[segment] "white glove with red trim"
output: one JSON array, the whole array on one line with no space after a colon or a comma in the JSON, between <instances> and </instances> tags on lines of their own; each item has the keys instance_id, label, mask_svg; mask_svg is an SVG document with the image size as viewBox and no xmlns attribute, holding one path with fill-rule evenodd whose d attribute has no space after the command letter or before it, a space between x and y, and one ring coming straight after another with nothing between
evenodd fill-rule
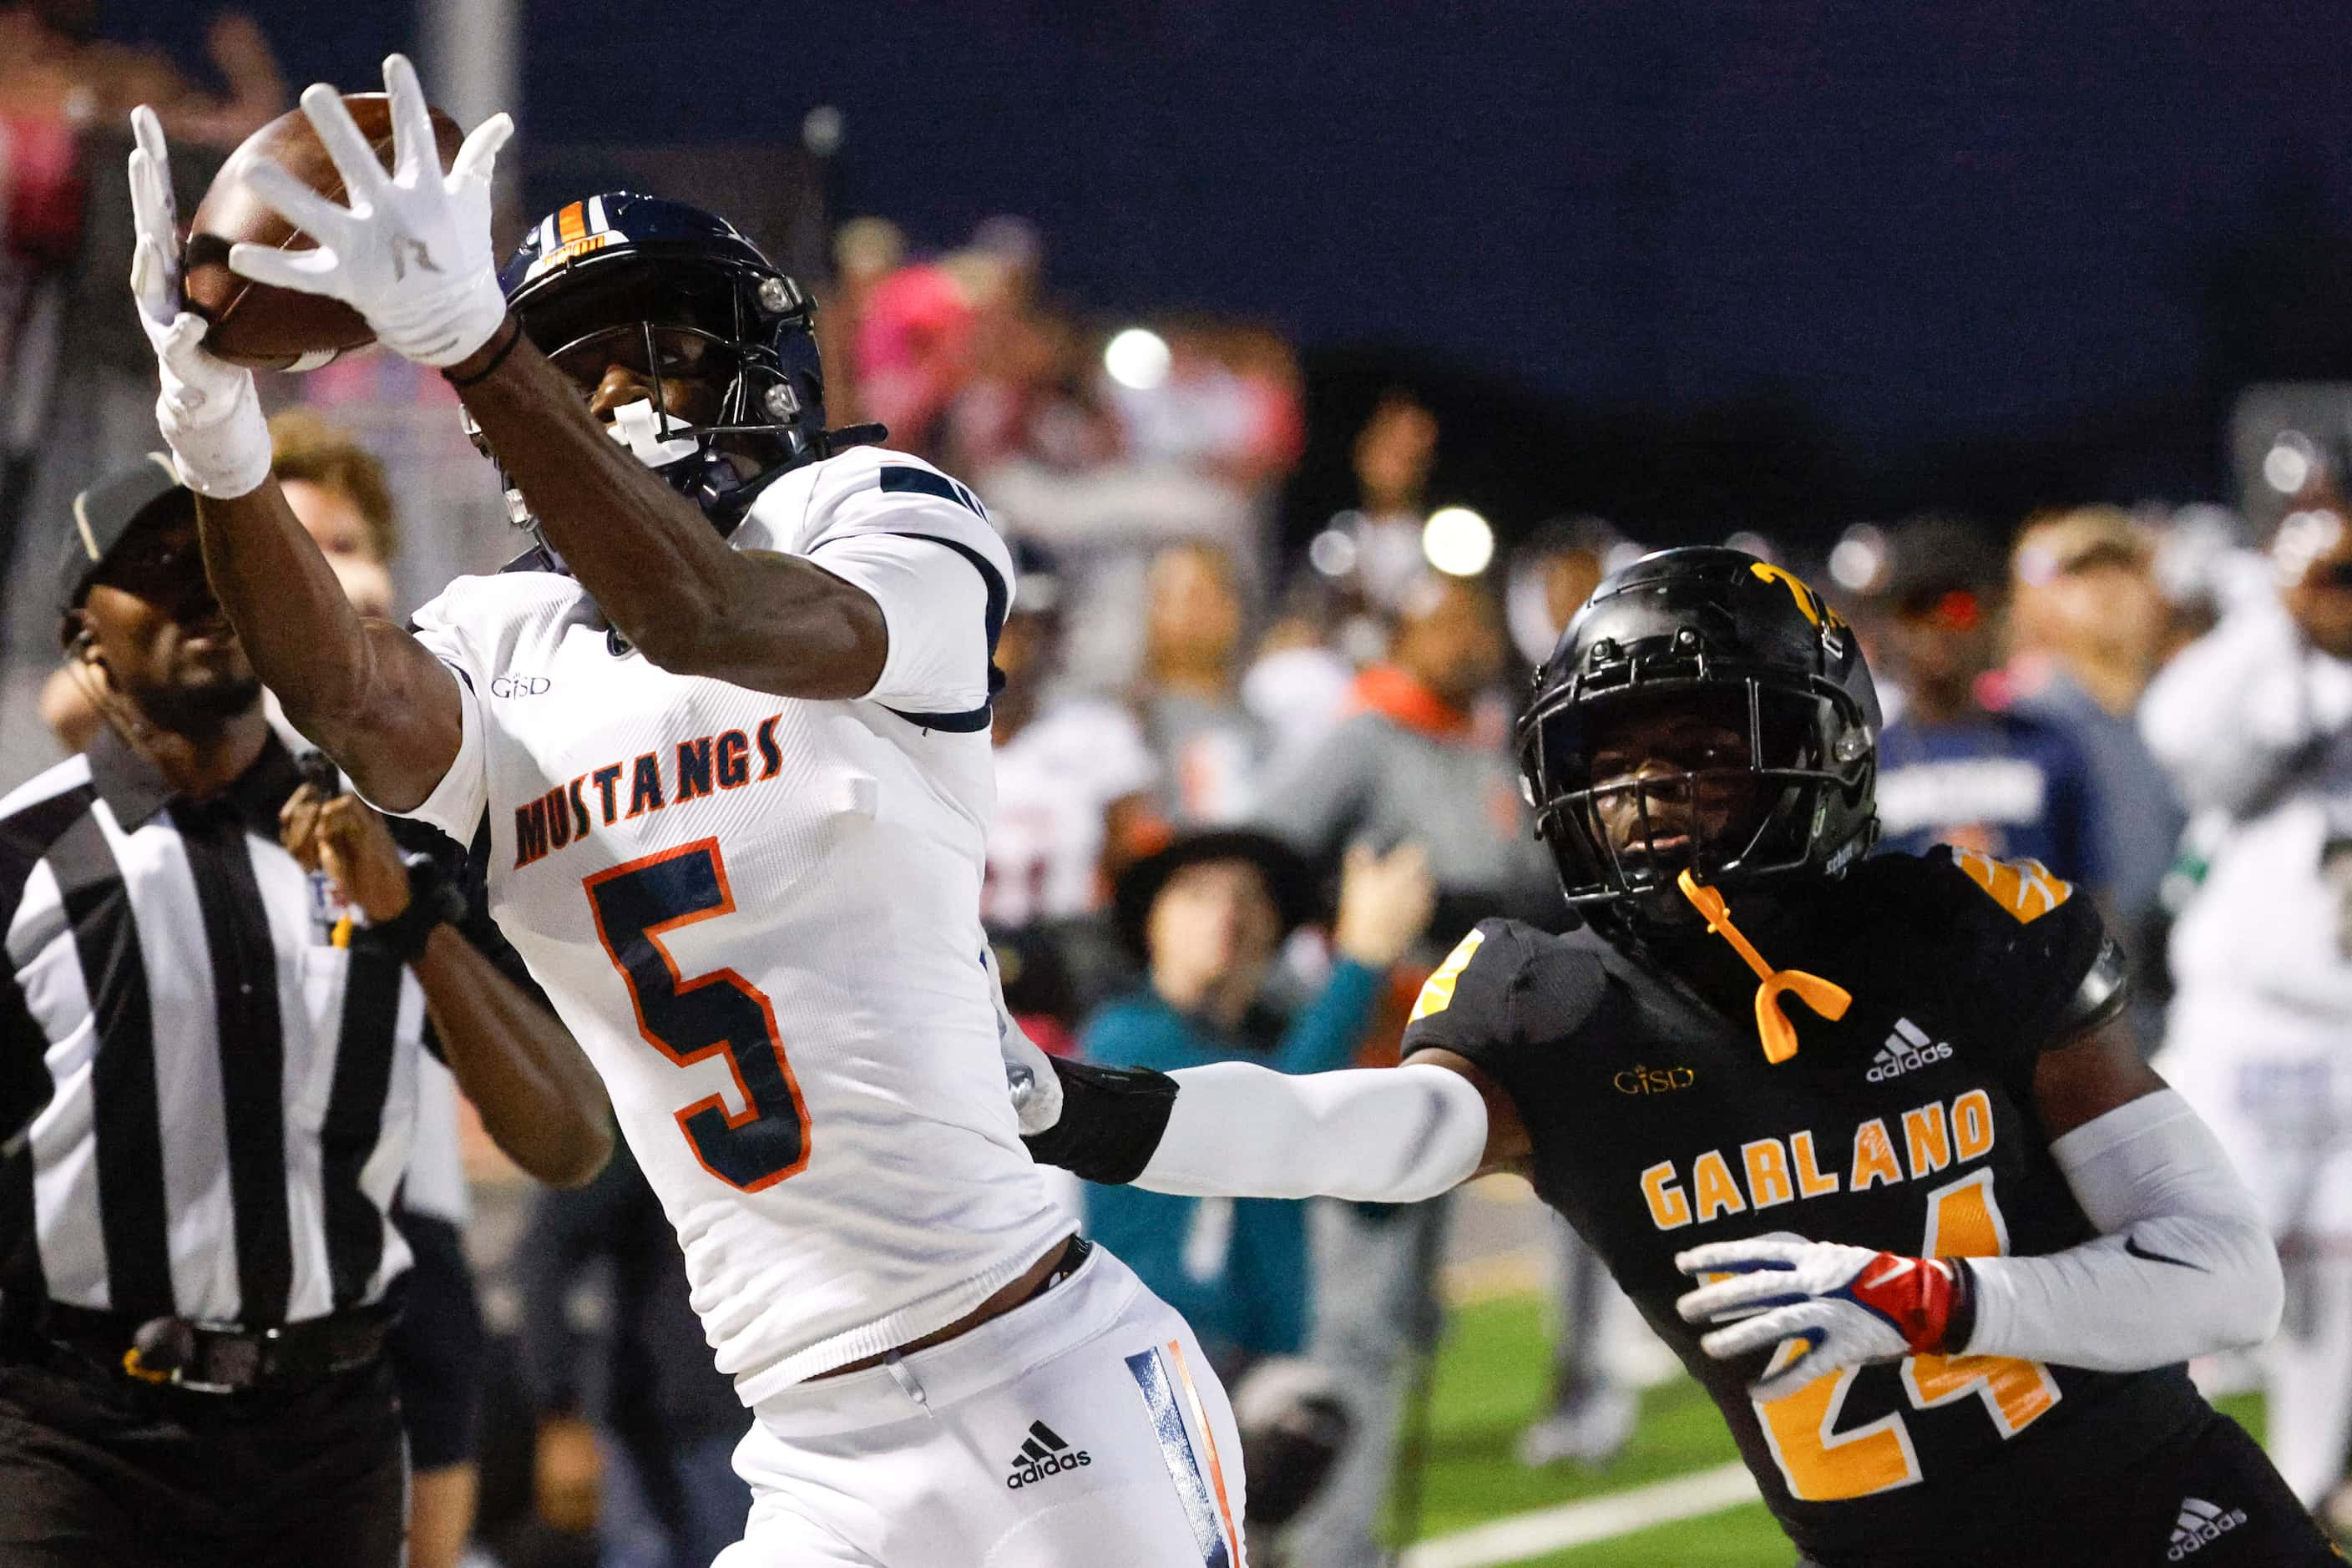
<instances>
[{"instance_id":1,"label":"white glove with red trim","mask_svg":"<svg viewBox=\"0 0 2352 1568\"><path fill-rule=\"evenodd\" d=\"M442 173L428 108L411 62L395 53L383 63L394 142L394 168L387 174L332 87L315 83L301 94L301 106L343 180L350 205L331 202L267 157L253 156L236 171L254 195L317 242L315 249L290 252L247 243L232 247L227 263L234 271L258 283L340 300L359 312L383 344L412 361L444 367L466 359L495 336L506 316L490 233L491 182L496 154L514 130L509 116L497 113L468 133L446 174Z\"/></svg>"},{"instance_id":2,"label":"white glove with red trim","mask_svg":"<svg viewBox=\"0 0 2352 1568\"><path fill-rule=\"evenodd\" d=\"M152 110L142 104L130 116L135 144L127 163L136 238L130 281L141 323L158 358L161 389L156 409L159 430L173 452L181 479L200 495L227 499L256 489L271 471L271 441L251 374L203 350L207 321L184 309L179 268L182 250L163 129Z\"/></svg>"},{"instance_id":3,"label":"white glove with red trim","mask_svg":"<svg viewBox=\"0 0 2352 1568\"><path fill-rule=\"evenodd\" d=\"M1756 1401L1771 1404L1812 1381L1855 1365L1918 1354L1952 1353L1952 1344L1968 1337L1970 1280L1964 1265L1949 1259L1925 1259L1777 1233L1743 1240L1709 1244L1676 1255L1676 1268L1697 1277L1728 1273L1735 1277L1702 1285L1678 1299L1677 1310L1685 1321L1728 1323L1702 1337L1701 1347L1717 1360L1730 1360L1794 1340L1806 1348L1750 1387Z\"/></svg>"}]
</instances>

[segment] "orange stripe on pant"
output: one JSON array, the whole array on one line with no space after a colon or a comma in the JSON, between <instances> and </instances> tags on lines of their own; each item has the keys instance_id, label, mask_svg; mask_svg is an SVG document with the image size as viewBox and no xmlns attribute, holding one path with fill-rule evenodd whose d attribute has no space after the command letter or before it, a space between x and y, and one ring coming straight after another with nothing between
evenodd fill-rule
<instances>
[{"instance_id":1,"label":"orange stripe on pant","mask_svg":"<svg viewBox=\"0 0 2352 1568\"><path fill-rule=\"evenodd\" d=\"M1208 1420L1179 1342L1171 1340L1166 1347L1172 1356L1195 1424L1206 1446L1211 1479L1224 1531L1238 1562L1241 1557L1240 1538L1233 1521L1214 1433Z\"/></svg>"}]
</instances>

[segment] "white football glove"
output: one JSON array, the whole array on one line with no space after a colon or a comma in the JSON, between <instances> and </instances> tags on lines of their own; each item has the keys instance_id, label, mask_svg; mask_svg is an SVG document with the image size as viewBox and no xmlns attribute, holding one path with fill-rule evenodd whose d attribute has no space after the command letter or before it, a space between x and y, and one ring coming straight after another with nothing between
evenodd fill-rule
<instances>
[{"instance_id":1,"label":"white football glove","mask_svg":"<svg viewBox=\"0 0 2352 1568\"><path fill-rule=\"evenodd\" d=\"M1950 1260L1917 1258L1777 1233L1743 1240L1710 1244L1676 1255L1675 1268L1693 1276L1728 1273L1735 1277L1703 1285L1680 1298L1676 1309L1685 1321L1730 1323L1703 1336L1700 1344L1714 1359L1729 1360L1794 1340L1806 1347L1750 1386L1754 1399L1769 1405L1817 1379L1859 1364L1928 1353L1948 1353L1945 1342L1956 1307L1967 1297L1969 1277Z\"/></svg>"},{"instance_id":2,"label":"white football glove","mask_svg":"<svg viewBox=\"0 0 2352 1568\"><path fill-rule=\"evenodd\" d=\"M1008 1092L1014 1105L1023 1136L1034 1136L1057 1124L1062 1111L1063 1088L1047 1055L1029 1038L1009 1011L1003 997L1001 973L992 946L983 948L982 958L991 984Z\"/></svg>"},{"instance_id":3,"label":"white football glove","mask_svg":"<svg viewBox=\"0 0 2352 1568\"><path fill-rule=\"evenodd\" d=\"M164 132L153 110L142 104L131 115L135 145L127 165L136 237L130 281L141 323L158 358L162 390L156 406L159 429L173 455L182 481L201 495L226 499L246 494L257 487L271 471L271 442L250 372L211 355L201 347L208 323L184 308L180 276L181 246Z\"/></svg>"},{"instance_id":4,"label":"white football glove","mask_svg":"<svg viewBox=\"0 0 2352 1568\"><path fill-rule=\"evenodd\" d=\"M405 57L394 53L383 64L394 142L394 169L388 174L331 86L315 83L301 94L301 106L343 180L350 205L329 201L266 156L254 155L234 170L255 195L316 241L315 249L292 251L245 243L231 247L227 265L255 282L340 300L358 311L383 344L414 362L442 368L466 359L495 336L506 316L490 231L491 181L496 154L513 132L512 119L499 112L472 130L444 175L426 102L414 69Z\"/></svg>"}]
</instances>

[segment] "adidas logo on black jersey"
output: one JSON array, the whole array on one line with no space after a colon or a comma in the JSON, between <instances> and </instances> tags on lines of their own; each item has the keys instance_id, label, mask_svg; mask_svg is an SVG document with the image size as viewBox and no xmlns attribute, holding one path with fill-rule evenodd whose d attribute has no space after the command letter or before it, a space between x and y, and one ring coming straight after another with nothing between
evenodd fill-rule
<instances>
[{"instance_id":1,"label":"adidas logo on black jersey","mask_svg":"<svg viewBox=\"0 0 2352 1568\"><path fill-rule=\"evenodd\" d=\"M1951 1057L1954 1049L1948 1043L1934 1042L1907 1018L1898 1018L1894 1030L1876 1054L1865 1076L1870 1082L1888 1081L1904 1074Z\"/></svg>"},{"instance_id":2,"label":"adidas logo on black jersey","mask_svg":"<svg viewBox=\"0 0 2352 1568\"><path fill-rule=\"evenodd\" d=\"M1009 1489L1034 1485L1050 1477L1091 1464L1090 1455L1083 1449L1074 1449L1051 1428L1041 1421L1033 1423L1020 1450L1013 1458L1006 1484Z\"/></svg>"},{"instance_id":3,"label":"adidas logo on black jersey","mask_svg":"<svg viewBox=\"0 0 2352 1568\"><path fill-rule=\"evenodd\" d=\"M2179 1563L2226 1533L2247 1523L2249 1516L2242 1508L2225 1510L2210 1502L2192 1497L2184 1497L2170 1540L2166 1560Z\"/></svg>"}]
</instances>

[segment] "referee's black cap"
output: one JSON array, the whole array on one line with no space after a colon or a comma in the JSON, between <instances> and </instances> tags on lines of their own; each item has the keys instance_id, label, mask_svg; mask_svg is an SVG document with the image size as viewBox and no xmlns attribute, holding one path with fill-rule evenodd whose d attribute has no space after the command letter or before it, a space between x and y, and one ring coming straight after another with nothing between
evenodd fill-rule
<instances>
[{"instance_id":1,"label":"referee's black cap","mask_svg":"<svg viewBox=\"0 0 2352 1568\"><path fill-rule=\"evenodd\" d=\"M98 480L73 499L59 570L58 607L63 623L82 603L90 585L123 539L155 509L167 503L193 508L194 496L180 481L168 454L150 453ZM70 638L70 626L61 624L60 638Z\"/></svg>"}]
</instances>

